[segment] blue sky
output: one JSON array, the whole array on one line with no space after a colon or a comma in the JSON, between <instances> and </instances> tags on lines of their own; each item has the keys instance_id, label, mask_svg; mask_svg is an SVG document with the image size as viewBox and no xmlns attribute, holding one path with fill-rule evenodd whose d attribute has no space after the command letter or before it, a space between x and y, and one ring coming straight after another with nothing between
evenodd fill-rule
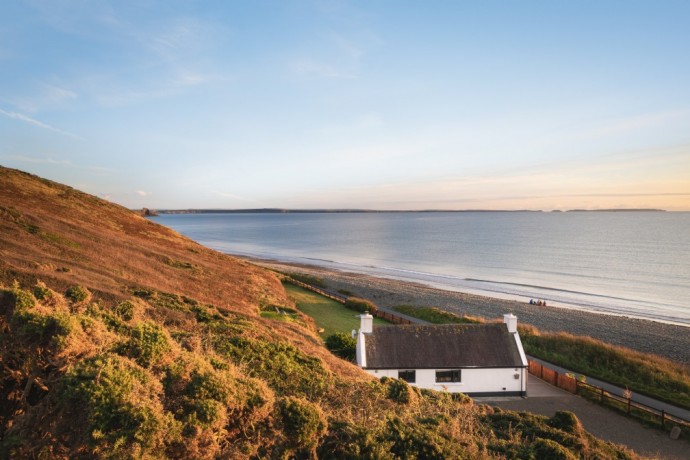
<instances>
[{"instance_id":1,"label":"blue sky","mask_svg":"<svg viewBox=\"0 0 690 460\"><path fill-rule=\"evenodd\" d=\"M690 2L684 1L382 1L161 1L5 0L0 23L0 164L48 177L132 208L226 208L545 209L645 207L690 211Z\"/></svg>"}]
</instances>

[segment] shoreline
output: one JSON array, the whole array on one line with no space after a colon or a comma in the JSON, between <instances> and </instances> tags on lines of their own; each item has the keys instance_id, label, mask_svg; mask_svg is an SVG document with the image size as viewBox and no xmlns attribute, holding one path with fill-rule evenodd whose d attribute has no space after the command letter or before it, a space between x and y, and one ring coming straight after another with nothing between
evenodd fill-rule
<instances>
[{"instance_id":1,"label":"shoreline","mask_svg":"<svg viewBox=\"0 0 690 460\"><path fill-rule=\"evenodd\" d=\"M418 282L392 279L305 264L238 256L251 263L277 271L303 273L323 279L331 290L345 289L380 306L389 308L398 305L437 307L456 314L464 314L492 319L499 318L506 313L514 313L522 323L532 325L543 331L554 332L565 332L575 335L588 336L614 345L618 345L645 353L653 353L690 366L690 330L687 326L632 317L560 307L531 305L527 302L483 296L476 294L443 289Z\"/></svg>"}]
</instances>

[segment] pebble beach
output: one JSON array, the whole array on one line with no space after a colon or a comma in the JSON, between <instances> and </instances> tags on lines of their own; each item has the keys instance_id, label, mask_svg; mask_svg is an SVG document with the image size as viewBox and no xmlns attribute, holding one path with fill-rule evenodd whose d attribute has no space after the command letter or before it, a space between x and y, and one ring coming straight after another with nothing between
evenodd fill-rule
<instances>
[{"instance_id":1,"label":"pebble beach","mask_svg":"<svg viewBox=\"0 0 690 460\"><path fill-rule=\"evenodd\" d=\"M616 316L554 306L529 305L529 298L524 302L520 302L440 289L417 283L335 270L315 266L251 259L252 263L284 273L299 273L314 276L323 280L331 291L346 290L358 296L372 301L379 306L388 308L398 305L407 305L423 307L436 307L456 314L478 316L489 319L500 318L506 313L514 313L520 322L532 325L543 331L568 333L590 337L643 352L656 354L690 366L690 327L621 316Z\"/></svg>"}]
</instances>

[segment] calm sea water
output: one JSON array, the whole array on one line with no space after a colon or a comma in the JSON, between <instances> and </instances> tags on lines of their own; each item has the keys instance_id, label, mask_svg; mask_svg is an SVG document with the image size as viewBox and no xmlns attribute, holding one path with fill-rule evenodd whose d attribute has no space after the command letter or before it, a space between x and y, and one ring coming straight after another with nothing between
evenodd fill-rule
<instances>
[{"instance_id":1,"label":"calm sea water","mask_svg":"<svg viewBox=\"0 0 690 460\"><path fill-rule=\"evenodd\" d=\"M690 325L690 213L635 212L601 213L470 213L375 213L205 214L163 215L154 219L206 246L228 253L310 264L425 283L437 287L503 298L544 299L550 304L666 321Z\"/></svg>"}]
</instances>

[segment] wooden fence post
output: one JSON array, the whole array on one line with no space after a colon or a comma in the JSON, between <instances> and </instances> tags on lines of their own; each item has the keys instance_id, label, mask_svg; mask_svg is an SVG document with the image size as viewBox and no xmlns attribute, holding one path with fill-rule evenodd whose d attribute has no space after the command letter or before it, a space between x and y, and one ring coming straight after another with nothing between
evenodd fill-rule
<instances>
[{"instance_id":1,"label":"wooden fence post","mask_svg":"<svg viewBox=\"0 0 690 460\"><path fill-rule=\"evenodd\" d=\"M600 400L603 404L604 400L604 390L605 389L601 388L600 395Z\"/></svg>"},{"instance_id":2,"label":"wooden fence post","mask_svg":"<svg viewBox=\"0 0 690 460\"><path fill-rule=\"evenodd\" d=\"M628 398L627 410L627 414L630 415L631 411L631 398Z\"/></svg>"},{"instance_id":3,"label":"wooden fence post","mask_svg":"<svg viewBox=\"0 0 690 460\"><path fill-rule=\"evenodd\" d=\"M661 428L664 429L665 427L665 411L663 410L661 410Z\"/></svg>"}]
</instances>

